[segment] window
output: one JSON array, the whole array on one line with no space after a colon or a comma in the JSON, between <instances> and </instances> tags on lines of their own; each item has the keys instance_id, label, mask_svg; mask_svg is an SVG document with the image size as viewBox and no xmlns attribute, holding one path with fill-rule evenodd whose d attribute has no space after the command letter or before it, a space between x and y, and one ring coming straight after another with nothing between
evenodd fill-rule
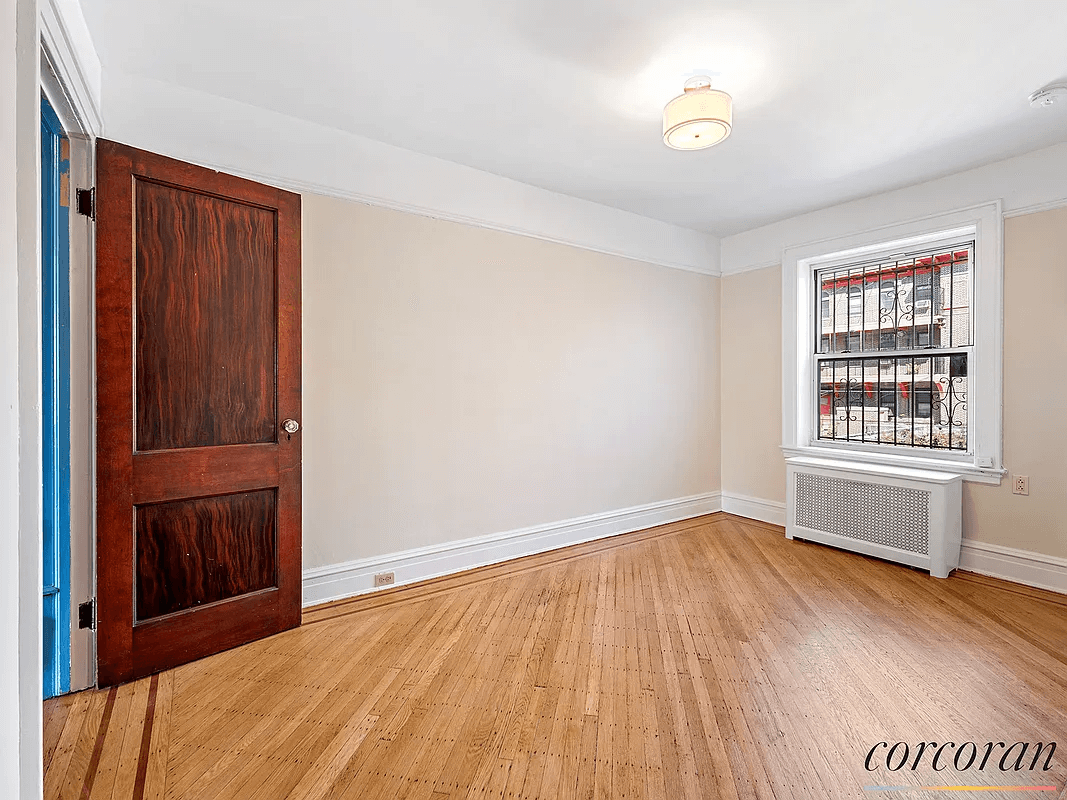
<instances>
[{"instance_id":1,"label":"window","mask_svg":"<svg viewBox=\"0 0 1067 800\"><path fill-rule=\"evenodd\" d=\"M915 286L914 312L916 316L923 316L930 315L932 310L932 300L935 289L934 280L939 289L944 273L943 265L935 265L929 272L931 283L922 282ZM970 264L964 264L963 268L968 269ZM951 279L951 271L948 278Z\"/></svg>"},{"instance_id":2,"label":"window","mask_svg":"<svg viewBox=\"0 0 1067 800\"><path fill-rule=\"evenodd\" d=\"M890 446L967 452L969 448L968 386L967 365L972 344L968 314L974 242L968 239L941 243L934 249L861 260L814 270L815 287L825 294L847 285L850 311L847 327L847 347L843 352L836 346L845 321L820 315L818 344L814 352L814 372L818 375L819 415L816 437L825 441L870 443ZM935 289L953 298L960 306L950 305L936 318L929 313ZM888 390L897 396L891 405L880 400Z\"/></svg>"},{"instance_id":3,"label":"window","mask_svg":"<svg viewBox=\"0 0 1067 800\"><path fill-rule=\"evenodd\" d=\"M863 290L861 286L852 284L849 288L849 313L850 317L861 316L863 309Z\"/></svg>"},{"instance_id":4,"label":"window","mask_svg":"<svg viewBox=\"0 0 1067 800\"><path fill-rule=\"evenodd\" d=\"M999 482L1001 473L1001 318L1002 268L1000 203L787 249L783 263L783 449L787 455L822 455L831 458L959 472L969 480Z\"/></svg>"}]
</instances>

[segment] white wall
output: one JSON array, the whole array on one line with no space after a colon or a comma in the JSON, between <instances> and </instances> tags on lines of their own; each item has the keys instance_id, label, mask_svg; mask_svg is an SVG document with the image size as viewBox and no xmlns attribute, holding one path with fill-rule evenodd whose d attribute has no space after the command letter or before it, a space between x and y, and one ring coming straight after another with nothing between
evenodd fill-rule
<instances>
[{"instance_id":1,"label":"white wall","mask_svg":"<svg viewBox=\"0 0 1067 800\"><path fill-rule=\"evenodd\" d=\"M716 237L576 198L565 196L478 170L202 92L105 69L103 90L106 113L104 136L117 141L299 191L340 196L428 216L463 221L612 254L712 274L718 273L719 241Z\"/></svg>"},{"instance_id":2,"label":"white wall","mask_svg":"<svg viewBox=\"0 0 1067 800\"><path fill-rule=\"evenodd\" d=\"M495 231L314 195L303 196L304 564L310 568L714 491L719 489L718 348L718 278Z\"/></svg>"},{"instance_id":3,"label":"white wall","mask_svg":"<svg viewBox=\"0 0 1067 800\"><path fill-rule=\"evenodd\" d=\"M6 794L31 799L41 792L41 647L40 540L39 333L39 187L39 72L37 7L35 0L0 0L0 127L0 784Z\"/></svg>"}]
</instances>

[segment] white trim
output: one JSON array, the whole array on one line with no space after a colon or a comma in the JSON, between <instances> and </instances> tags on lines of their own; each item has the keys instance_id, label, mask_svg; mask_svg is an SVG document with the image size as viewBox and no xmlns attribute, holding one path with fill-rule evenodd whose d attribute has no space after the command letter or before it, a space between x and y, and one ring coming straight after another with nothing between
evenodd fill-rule
<instances>
[{"instance_id":1,"label":"white trim","mask_svg":"<svg viewBox=\"0 0 1067 800\"><path fill-rule=\"evenodd\" d=\"M947 474L942 471L882 464L857 464L837 459L818 457L795 457L787 460L787 467L815 470L835 470L839 473L838 477L859 479L864 476L871 478L886 478L899 481L947 486L959 482L960 474ZM924 485L923 489L930 488Z\"/></svg>"},{"instance_id":2,"label":"white trim","mask_svg":"<svg viewBox=\"0 0 1067 800\"><path fill-rule=\"evenodd\" d=\"M645 255L636 255L625 250L601 246L540 232L519 226L497 223L490 220L462 215L444 209L418 205L362 193L341 187L315 183L303 180L279 177L275 175L252 172L226 165L197 161L192 162L207 168L299 193L309 193L357 202L363 204L445 221L516 235L573 247L610 256L619 257L659 266L718 277L718 270L706 265L698 265Z\"/></svg>"},{"instance_id":3,"label":"white trim","mask_svg":"<svg viewBox=\"0 0 1067 800\"><path fill-rule=\"evenodd\" d=\"M722 492L722 508L724 512L784 527L786 523L786 506L784 502L773 501L734 493Z\"/></svg>"},{"instance_id":4,"label":"white trim","mask_svg":"<svg viewBox=\"0 0 1067 800\"><path fill-rule=\"evenodd\" d=\"M967 482L999 485L1003 476L1007 473L1007 469L982 469L964 461L942 460L912 456L902 453L885 452L879 454L876 463L906 469L920 469L962 475ZM785 459L800 457L824 458L855 463L857 467L861 465L868 465L872 463L871 450L848 450L841 448L831 448L818 443L807 447L780 447Z\"/></svg>"},{"instance_id":5,"label":"white trim","mask_svg":"<svg viewBox=\"0 0 1067 800\"><path fill-rule=\"evenodd\" d=\"M1067 202L1067 142L1055 145L939 178L798 215L722 238L720 264L721 274L727 275L774 262L786 248L800 242L823 240L876 226L969 206L995 197L1001 199L1006 217L1056 208Z\"/></svg>"},{"instance_id":6,"label":"white trim","mask_svg":"<svg viewBox=\"0 0 1067 800\"><path fill-rule=\"evenodd\" d=\"M1061 593L1067 595L1067 559L1009 547L963 538L958 569L998 578L1012 582ZM723 491L721 511L785 527L786 503L741 495Z\"/></svg>"},{"instance_id":7,"label":"white trim","mask_svg":"<svg viewBox=\"0 0 1067 800\"><path fill-rule=\"evenodd\" d=\"M758 271L764 269L775 268L781 266L781 259L774 260L750 264L746 265L726 271L720 269L719 276L724 277Z\"/></svg>"},{"instance_id":8,"label":"white trim","mask_svg":"<svg viewBox=\"0 0 1067 800\"><path fill-rule=\"evenodd\" d=\"M78 628L77 605L95 597L95 431L96 387L95 383L94 264L95 225L86 216L70 213L70 423L71 445L70 512L71 692L94 686L96 682L96 631L90 628ZM72 135L70 139L71 189L94 185L94 146L88 138Z\"/></svg>"},{"instance_id":9,"label":"white trim","mask_svg":"<svg viewBox=\"0 0 1067 800\"><path fill-rule=\"evenodd\" d=\"M1004 211L1004 218L1010 218L1032 214L1062 208L1067 206L1067 197L1034 204L1024 207Z\"/></svg>"},{"instance_id":10,"label":"white trim","mask_svg":"<svg viewBox=\"0 0 1067 800\"><path fill-rule=\"evenodd\" d=\"M782 450L789 456L815 456L931 469L963 474L966 480L998 484L1002 475L1003 275L1003 220L1000 200L962 209L787 248L782 260L782 343L783 361ZM813 273L822 266L884 250L910 249L959 236L964 230L975 239L975 265L972 281L975 326L969 397L970 445L973 455L966 463L915 450L880 452L815 444L814 373L812 349L814 316Z\"/></svg>"},{"instance_id":11,"label":"white trim","mask_svg":"<svg viewBox=\"0 0 1067 800\"><path fill-rule=\"evenodd\" d=\"M367 593L373 591L373 575L379 572L395 572L395 584L405 584L584 542L713 513L721 511L721 499L719 491L654 503L535 526L320 567L305 569L303 573L303 607Z\"/></svg>"},{"instance_id":12,"label":"white trim","mask_svg":"<svg viewBox=\"0 0 1067 800\"><path fill-rule=\"evenodd\" d=\"M68 3L61 9L57 0L41 0L39 5L41 38L45 57L60 82L64 96L77 118L77 128L92 138L99 136L103 128L99 102L101 66L92 44L78 3ZM54 106L68 131L72 126L71 121L62 117L62 105L54 102ZM81 29L81 45L77 44L72 31L75 27ZM71 15L78 15L72 20Z\"/></svg>"},{"instance_id":13,"label":"white trim","mask_svg":"<svg viewBox=\"0 0 1067 800\"><path fill-rule=\"evenodd\" d=\"M40 23L36 0L3 0L0 4L0 88L4 110L0 130L0 255L3 262L0 311L0 451L4 452L0 465L0 541L0 632L2 664L0 686L0 780L5 796L27 799L42 796L42 628L43 622L41 542L42 538L41 363L41 248Z\"/></svg>"},{"instance_id":14,"label":"white trim","mask_svg":"<svg viewBox=\"0 0 1067 800\"><path fill-rule=\"evenodd\" d=\"M546 189L478 169L202 91L107 68L104 85L107 138L172 157L287 188L319 193L402 211L549 241L671 268L717 276L720 240L713 235Z\"/></svg>"},{"instance_id":15,"label":"white trim","mask_svg":"<svg viewBox=\"0 0 1067 800\"><path fill-rule=\"evenodd\" d=\"M94 307L94 226L86 217L70 213L70 377L71 381L70 610L70 690L77 691L96 685L96 630L78 628L77 605L95 597L95 450ZM95 181L95 138L102 130L98 102L100 67L78 4L66 0L41 0L39 7L41 31L41 87L58 116L70 142L70 189L91 187ZM71 29L81 31L80 46L76 45Z\"/></svg>"},{"instance_id":16,"label":"white trim","mask_svg":"<svg viewBox=\"0 0 1067 800\"><path fill-rule=\"evenodd\" d=\"M1030 551L991 544L975 540L963 539L959 569L1060 593L1067 594L1067 559L1042 554Z\"/></svg>"}]
</instances>

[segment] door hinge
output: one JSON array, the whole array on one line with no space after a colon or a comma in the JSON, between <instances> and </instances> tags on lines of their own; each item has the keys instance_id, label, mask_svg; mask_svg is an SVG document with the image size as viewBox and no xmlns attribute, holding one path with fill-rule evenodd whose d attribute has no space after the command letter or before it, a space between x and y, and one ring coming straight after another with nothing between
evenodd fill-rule
<instances>
[{"instance_id":1,"label":"door hinge","mask_svg":"<svg viewBox=\"0 0 1067 800\"><path fill-rule=\"evenodd\" d=\"M78 605L78 625L79 629L95 629L96 625L95 610L95 600L91 599Z\"/></svg>"},{"instance_id":2,"label":"door hinge","mask_svg":"<svg viewBox=\"0 0 1067 800\"><path fill-rule=\"evenodd\" d=\"M95 221L95 187L87 189L76 189L76 202L77 212L82 215L86 216Z\"/></svg>"}]
</instances>

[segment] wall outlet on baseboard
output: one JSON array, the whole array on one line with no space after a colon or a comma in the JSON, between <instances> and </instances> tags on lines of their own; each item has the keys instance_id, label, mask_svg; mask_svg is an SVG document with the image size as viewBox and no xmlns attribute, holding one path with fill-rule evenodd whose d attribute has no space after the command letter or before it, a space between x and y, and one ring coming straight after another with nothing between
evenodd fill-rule
<instances>
[{"instance_id":1,"label":"wall outlet on baseboard","mask_svg":"<svg viewBox=\"0 0 1067 800\"><path fill-rule=\"evenodd\" d=\"M391 585L395 582L395 576L394 572L385 572L383 573L378 573L374 575L374 588Z\"/></svg>"},{"instance_id":2,"label":"wall outlet on baseboard","mask_svg":"<svg viewBox=\"0 0 1067 800\"><path fill-rule=\"evenodd\" d=\"M1012 488L1013 494L1022 495L1029 495L1029 480L1028 476L1016 475L1013 478Z\"/></svg>"}]
</instances>

